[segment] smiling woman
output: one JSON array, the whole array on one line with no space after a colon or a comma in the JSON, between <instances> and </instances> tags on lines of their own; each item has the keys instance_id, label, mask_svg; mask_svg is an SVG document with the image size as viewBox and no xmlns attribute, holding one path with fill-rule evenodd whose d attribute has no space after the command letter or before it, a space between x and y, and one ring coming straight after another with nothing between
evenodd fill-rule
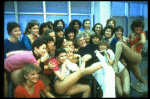
<instances>
[{"instance_id":1,"label":"smiling woman","mask_svg":"<svg viewBox=\"0 0 150 99\"><path fill-rule=\"evenodd\" d=\"M26 27L24 35L22 39L22 43L25 50L31 50L33 42L35 41L37 37L40 38L38 34L39 30L39 23L36 21L30 21L27 25L27 27ZM27 35L25 34L28 33Z\"/></svg>"},{"instance_id":2,"label":"smiling woman","mask_svg":"<svg viewBox=\"0 0 150 99\"><path fill-rule=\"evenodd\" d=\"M45 88L44 83L40 80L38 80L39 76L39 74L38 74L41 70L40 68L35 65L31 64L28 64L24 66L21 70L21 72L19 72L19 75L20 85L17 86L14 92L14 97L19 98L40 98L40 91L43 91L45 95L46 96L50 98L54 98L54 96L50 93L45 90Z\"/></svg>"}]
</instances>

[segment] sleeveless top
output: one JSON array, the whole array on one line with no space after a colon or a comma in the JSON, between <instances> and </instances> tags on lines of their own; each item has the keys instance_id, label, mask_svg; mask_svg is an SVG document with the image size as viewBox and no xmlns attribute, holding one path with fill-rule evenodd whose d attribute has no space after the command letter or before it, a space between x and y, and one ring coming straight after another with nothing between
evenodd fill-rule
<instances>
[{"instance_id":1,"label":"sleeveless top","mask_svg":"<svg viewBox=\"0 0 150 99\"><path fill-rule=\"evenodd\" d=\"M129 36L130 41L129 39L130 47L131 47L135 44L139 42L140 40L140 35L141 33L145 34L146 37L146 33L142 31L132 42L131 39L131 33ZM142 49L143 45L138 45L136 48L136 52L140 53L141 49Z\"/></svg>"}]
</instances>

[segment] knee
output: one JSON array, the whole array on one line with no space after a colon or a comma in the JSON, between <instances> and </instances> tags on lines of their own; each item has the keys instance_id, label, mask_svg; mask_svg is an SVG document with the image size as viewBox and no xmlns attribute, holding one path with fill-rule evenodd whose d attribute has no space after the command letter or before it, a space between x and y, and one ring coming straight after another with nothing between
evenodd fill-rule
<instances>
[{"instance_id":1,"label":"knee","mask_svg":"<svg viewBox=\"0 0 150 99\"><path fill-rule=\"evenodd\" d=\"M124 99L125 98L130 98L130 94L127 90L126 92L123 92Z\"/></svg>"},{"instance_id":2,"label":"knee","mask_svg":"<svg viewBox=\"0 0 150 99\"><path fill-rule=\"evenodd\" d=\"M48 85L46 86L45 87L48 92L52 91L51 90L50 85Z\"/></svg>"},{"instance_id":3,"label":"knee","mask_svg":"<svg viewBox=\"0 0 150 99\"><path fill-rule=\"evenodd\" d=\"M86 88L89 93L91 92L91 87L88 85L85 86L88 88Z\"/></svg>"},{"instance_id":4,"label":"knee","mask_svg":"<svg viewBox=\"0 0 150 99\"><path fill-rule=\"evenodd\" d=\"M116 44L116 46L121 46L123 43L120 41L119 40Z\"/></svg>"}]
</instances>

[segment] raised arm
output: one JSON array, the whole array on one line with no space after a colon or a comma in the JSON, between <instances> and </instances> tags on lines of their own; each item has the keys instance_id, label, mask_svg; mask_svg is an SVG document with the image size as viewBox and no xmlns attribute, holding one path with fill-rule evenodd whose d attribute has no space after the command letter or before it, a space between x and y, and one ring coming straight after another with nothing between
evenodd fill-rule
<instances>
[{"instance_id":1,"label":"raised arm","mask_svg":"<svg viewBox=\"0 0 150 99\"><path fill-rule=\"evenodd\" d=\"M69 62L69 60L67 58L66 61L62 64L61 69L61 71L54 71L55 77L56 75L59 79L60 80L64 80L65 74L65 70L66 66Z\"/></svg>"}]
</instances>

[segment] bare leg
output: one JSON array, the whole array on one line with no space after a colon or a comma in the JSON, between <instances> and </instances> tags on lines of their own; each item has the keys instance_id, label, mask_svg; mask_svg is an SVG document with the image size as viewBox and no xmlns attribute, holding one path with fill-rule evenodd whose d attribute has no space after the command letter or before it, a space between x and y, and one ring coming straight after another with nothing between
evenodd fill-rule
<instances>
[{"instance_id":1,"label":"bare leg","mask_svg":"<svg viewBox=\"0 0 150 99\"><path fill-rule=\"evenodd\" d=\"M117 92L119 96L117 97L122 98L123 96L123 92L122 88L121 79L117 76L115 76L115 78L116 82L115 80L116 92Z\"/></svg>"},{"instance_id":2,"label":"bare leg","mask_svg":"<svg viewBox=\"0 0 150 99\"><path fill-rule=\"evenodd\" d=\"M89 98L91 90L91 87L89 85L83 84L76 84L74 85L68 89L68 90L65 95L73 95L79 93L83 93L82 98Z\"/></svg>"},{"instance_id":3,"label":"bare leg","mask_svg":"<svg viewBox=\"0 0 150 99\"><path fill-rule=\"evenodd\" d=\"M140 70L138 66L139 65L134 65L130 64L129 67L130 65L130 69L136 78L139 79L141 76ZM139 81L142 83L148 84L147 83L147 81L143 78Z\"/></svg>"},{"instance_id":4,"label":"bare leg","mask_svg":"<svg viewBox=\"0 0 150 99\"><path fill-rule=\"evenodd\" d=\"M130 87L130 79L129 74L126 68L125 69L123 72L121 79L122 84L123 94L124 98L130 98L130 91L129 93Z\"/></svg>"},{"instance_id":5,"label":"bare leg","mask_svg":"<svg viewBox=\"0 0 150 99\"><path fill-rule=\"evenodd\" d=\"M121 42L117 42L116 46L115 59L114 64L113 65L114 70L116 71L118 70L114 68L115 67L117 67L117 64L121 54L122 52L123 54L126 58L128 60L128 64L126 65L130 65L130 68L136 78L138 79L140 76L141 75L140 72L138 65L140 62L142 58L141 54L133 51L133 50L123 43ZM147 83L145 79L143 78L141 82Z\"/></svg>"},{"instance_id":6,"label":"bare leg","mask_svg":"<svg viewBox=\"0 0 150 99\"><path fill-rule=\"evenodd\" d=\"M100 62L98 62L91 65L92 66L82 69L80 69L73 73L67 76L63 81L57 80L54 85L55 90L58 94L62 94L67 91L68 91L69 88L75 84L76 84L76 83L83 75L87 75L91 74L99 69L101 69L102 68L100 64Z\"/></svg>"},{"instance_id":7,"label":"bare leg","mask_svg":"<svg viewBox=\"0 0 150 99\"><path fill-rule=\"evenodd\" d=\"M141 54L133 51L133 50L123 43L121 42L117 42L116 47L115 58L115 62L119 63L118 62L118 61L120 58L122 52L123 54L126 58L128 61L132 62L132 64L136 64L140 63L140 62L142 58Z\"/></svg>"}]
</instances>

